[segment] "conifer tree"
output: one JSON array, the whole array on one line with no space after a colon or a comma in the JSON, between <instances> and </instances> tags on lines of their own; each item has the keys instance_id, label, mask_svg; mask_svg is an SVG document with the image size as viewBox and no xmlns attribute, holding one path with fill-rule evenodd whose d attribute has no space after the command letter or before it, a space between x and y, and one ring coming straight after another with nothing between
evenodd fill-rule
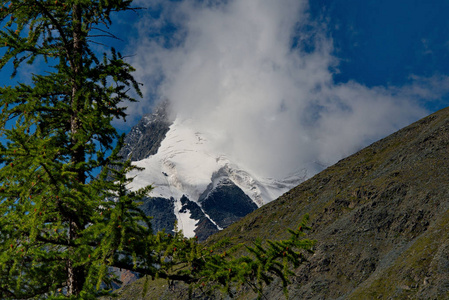
<instances>
[{"instance_id":1,"label":"conifer tree","mask_svg":"<svg viewBox=\"0 0 449 300\"><path fill-rule=\"evenodd\" d=\"M0 299L34 298L39 299L94 299L108 290L115 279L109 267L117 267L136 271L150 276L185 281L195 288L202 288L205 280L222 286L229 293L229 282L240 281L251 285L259 292L271 279L271 273L281 278L285 286L288 281L287 263L297 264L300 253L293 249L311 249L313 242L300 239L299 231L292 231L292 241L270 242L267 249L260 242L248 249L256 258L207 255L195 239L185 239L180 232L174 235L163 233L153 234L149 217L145 216L139 208L139 202L151 191L151 186L135 191L128 191L127 186L131 180L125 175L134 168L129 161L123 162L118 155L122 139L110 122L115 118L126 118L123 101L136 101L128 93L133 89L140 96L139 85L131 75L133 68L112 48L101 57L91 49L98 36L115 37L107 30L111 24L111 14L132 9L132 0L0 0L0 71L13 66L12 77L26 64L40 63L46 66L40 73L31 75L30 81L0 87L0 211ZM119 144L113 149L112 145L117 139ZM94 173L101 168L100 176ZM173 266L183 266L175 270Z\"/></svg>"},{"instance_id":2,"label":"conifer tree","mask_svg":"<svg viewBox=\"0 0 449 300\"><path fill-rule=\"evenodd\" d=\"M47 63L46 71L32 76L30 84L21 83L0 88L0 103L2 110L0 119L1 135L8 142L0 148L2 168L0 174L1 189L0 208L1 276L0 297L21 298L41 295L46 298L60 294L87 297L83 294L94 295L100 284L107 283L107 269L118 253L133 254L132 246L138 248L140 237L152 234L148 221L137 208L136 200L145 195L149 188L132 193L127 192L125 173L132 168L130 164L118 165L120 172L107 167L119 164L115 152L108 158L104 156L118 136L111 124L112 118L125 118L124 108L119 105L124 100L134 101L127 93L130 88L140 93L138 84L131 75L132 69L114 49L100 59L92 50L90 44L98 33L113 36L104 30L111 24L110 13L131 9L131 1L103 0L94 1L76 0L62 1L46 0L1 1L0 18L3 29L0 33L0 43L3 53L0 63L1 68L13 63L13 77L21 65L37 61ZM103 166L103 173L97 178L93 178L93 171ZM106 178L113 171L113 177Z\"/></svg>"}]
</instances>

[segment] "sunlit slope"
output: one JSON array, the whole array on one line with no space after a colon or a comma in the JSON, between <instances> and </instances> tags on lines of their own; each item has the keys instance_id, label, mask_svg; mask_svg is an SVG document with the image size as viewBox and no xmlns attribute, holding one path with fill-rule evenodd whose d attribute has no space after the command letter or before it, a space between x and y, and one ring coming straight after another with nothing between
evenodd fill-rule
<instances>
[{"instance_id":1,"label":"sunlit slope","mask_svg":"<svg viewBox=\"0 0 449 300\"><path fill-rule=\"evenodd\" d=\"M250 242L258 237L274 239L285 237L287 227L295 227L304 214L310 213L312 229L309 236L318 241L314 254L310 256L308 262L296 270L297 277L292 278L293 283L290 287L290 299L447 299L449 294L449 110L446 108L407 127L377 142L330 167L291 190L276 200L265 205L217 234L210 237L206 243L211 243L224 237L231 237L235 243ZM169 292L163 282L155 282L144 299L169 299L175 295L178 299L187 294L180 289ZM122 299L136 299L140 297L141 290L138 283L122 292ZM267 299L283 299L282 291L277 284L265 293ZM256 299L253 294L242 294L239 299Z\"/></svg>"},{"instance_id":2,"label":"sunlit slope","mask_svg":"<svg viewBox=\"0 0 449 300\"><path fill-rule=\"evenodd\" d=\"M212 238L216 240L223 236L233 236L237 241L250 241L257 237L279 238L283 236L286 227L294 227L305 213L310 214L313 229L309 236L319 241L315 253L306 264L297 270L298 275L290 289L293 299L319 298L332 299L386 299L390 298L447 299L449 295L449 109L446 108L399 131L328 168L271 203L266 205ZM267 294L268 299L277 299L283 295L279 289L272 289Z\"/></svg>"}]
</instances>

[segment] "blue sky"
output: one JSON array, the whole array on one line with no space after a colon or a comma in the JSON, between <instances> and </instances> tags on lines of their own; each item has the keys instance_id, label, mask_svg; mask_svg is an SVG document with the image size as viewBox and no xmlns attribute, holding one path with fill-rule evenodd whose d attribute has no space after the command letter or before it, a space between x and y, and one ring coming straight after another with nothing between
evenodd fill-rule
<instances>
[{"instance_id":1,"label":"blue sky","mask_svg":"<svg viewBox=\"0 0 449 300\"><path fill-rule=\"evenodd\" d=\"M305 11L310 15L310 20L324 25L326 34L332 40L333 48L332 54L339 61L332 75L335 83L347 82L352 80L369 87L382 86L399 86L411 83L414 77L430 78L434 76L449 76L449 0L363 0L309 0ZM146 38L151 39L163 37L167 41L173 41L172 35L179 30L179 24L165 20L164 26L159 27L146 36L139 35L136 26L143 19L151 16L156 23L161 21L164 8L169 7L163 2L179 4L186 1L154 1L154 5L148 6L147 1L136 1L137 5L148 9L133 13L120 14L115 19L112 29L123 41L106 41L126 54L133 55L133 40ZM441 101L424 104L430 111L435 111L448 105L448 100L446 95ZM9 83L9 69L0 73L0 78L3 83ZM196 1L206 3L233 2L234 1ZM25 73L19 80L28 77ZM170 46L171 42L166 42L165 46Z\"/></svg>"},{"instance_id":2,"label":"blue sky","mask_svg":"<svg viewBox=\"0 0 449 300\"><path fill-rule=\"evenodd\" d=\"M135 116L147 111L156 100L167 98L172 101L176 115L196 119L198 131L213 130L227 133L220 147L240 161L254 161L253 166L260 166L272 157L285 157L276 160L263 171L269 174L290 168L293 161L297 161L297 168L315 162L328 165L432 112L447 106L449 91L449 22L446 16L449 11L448 1L358 0L278 0L203 1L186 0L182 1L152 1L150 10L142 12L132 31L133 38L124 50L134 53L131 61L137 68L136 77L144 83L145 98L128 111ZM135 2L144 6L149 4L144 0Z\"/></svg>"},{"instance_id":3,"label":"blue sky","mask_svg":"<svg viewBox=\"0 0 449 300\"><path fill-rule=\"evenodd\" d=\"M419 76L448 75L449 69L449 2L442 0L425 1L421 0L367 0L363 1L345 0L334 1L324 0L310 1L311 12L314 18L327 20L329 33L333 39L335 48L335 55L341 59L339 68L341 72L334 77L337 82L352 79L369 86L386 85L400 85L409 83L411 75Z\"/></svg>"},{"instance_id":4,"label":"blue sky","mask_svg":"<svg viewBox=\"0 0 449 300\"><path fill-rule=\"evenodd\" d=\"M449 75L449 20L447 16L449 12L449 2L444 0L425 1L421 0L367 0L363 1L351 0L313 0L309 1L301 1L305 7L298 15L298 21L307 15L310 23L317 24L331 42L333 48L331 52L335 60L334 65L330 66L334 83L344 83L354 81L368 87L399 87L410 84L418 78L422 80L441 78ZM144 18L151 16L157 25L143 34L137 34L134 22L126 23L126 29L132 39L137 38L164 39L163 47L174 48L173 44L180 43L179 39L173 36L184 30L182 23L172 19L173 15L169 16L168 10L178 10L182 3L194 1L155 1L148 11L139 13ZM437 99L424 99L422 104L430 113L448 105L447 94ZM196 1L203 3L212 3L218 7L220 3L231 3L236 1ZM298 32L307 31L308 26L303 26ZM147 8L145 1L136 2ZM260 1L259 5L263 6L265 1ZM134 14L130 19L136 20Z\"/></svg>"},{"instance_id":5,"label":"blue sky","mask_svg":"<svg viewBox=\"0 0 449 300\"><path fill-rule=\"evenodd\" d=\"M179 1L159 0L136 0L135 5L149 8L136 13L123 14L113 18L114 24L111 29L122 41L108 41L123 53L136 68L135 78L143 83L144 98L137 104L128 104L128 123L115 123L121 132L126 132L161 99L171 99L175 116L193 119L198 131L211 131L222 137L222 143L216 147L239 162L243 162L267 175L293 172L310 163L330 164L416 120L449 105L449 2L445 0L309 0L183 0ZM2 83L8 83L9 73L0 72ZM19 78L26 78L28 70L21 73Z\"/></svg>"}]
</instances>

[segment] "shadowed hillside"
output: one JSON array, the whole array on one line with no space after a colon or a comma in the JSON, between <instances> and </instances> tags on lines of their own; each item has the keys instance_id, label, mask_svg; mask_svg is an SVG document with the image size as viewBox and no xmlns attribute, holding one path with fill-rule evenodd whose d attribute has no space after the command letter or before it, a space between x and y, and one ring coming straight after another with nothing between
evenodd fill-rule
<instances>
[{"instance_id":1,"label":"shadowed hillside","mask_svg":"<svg viewBox=\"0 0 449 300\"><path fill-rule=\"evenodd\" d=\"M305 213L310 213L312 229L309 237L318 241L315 253L306 263L296 270L297 275L289 289L291 299L388 299L392 298L447 299L449 295L449 109L444 109L409 126L379 141L332 166L288 192L276 200L264 206L210 238L207 244L226 236L234 238L235 242L251 242L257 237L273 239L286 238L286 227L295 228ZM173 299L174 295L169 293L161 282L155 282L144 299ZM140 299L138 282L122 291L122 299ZM266 299L283 299L282 291L278 284L266 289ZM255 294L241 295L240 299L255 299ZM177 290L176 298L185 293Z\"/></svg>"}]
</instances>

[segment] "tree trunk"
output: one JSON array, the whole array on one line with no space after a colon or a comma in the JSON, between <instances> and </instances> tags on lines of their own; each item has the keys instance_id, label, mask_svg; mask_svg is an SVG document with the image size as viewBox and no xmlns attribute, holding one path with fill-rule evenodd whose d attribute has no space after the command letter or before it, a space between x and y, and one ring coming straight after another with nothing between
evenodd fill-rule
<instances>
[{"instance_id":1,"label":"tree trunk","mask_svg":"<svg viewBox=\"0 0 449 300\"><path fill-rule=\"evenodd\" d=\"M81 128L81 122L79 117L82 113L82 105L77 96L81 84L80 80L82 77L80 73L83 67L82 56L83 55L82 40L82 8L78 5L73 5L72 15L73 29L73 48L71 54L72 58L70 62L73 74L72 83L71 105L72 111L70 122L72 153L71 161L74 166L85 160L85 146L77 146L78 142L76 135ZM80 266L74 268L72 260L67 260L67 291L68 295L79 295L83 288L85 280L85 268ZM79 238L79 231L83 225L77 223L72 214L69 214L69 240L74 241ZM76 180L81 183L85 183L86 177L83 170L76 170Z\"/></svg>"},{"instance_id":2,"label":"tree trunk","mask_svg":"<svg viewBox=\"0 0 449 300\"><path fill-rule=\"evenodd\" d=\"M85 271L83 267L74 267L72 261L68 259L67 266L67 273L68 277L67 282L68 286L67 289L67 294L70 295L79 295L82 290L84 285L85 277L84 273Z\"/></svg>"}]
</instances>

